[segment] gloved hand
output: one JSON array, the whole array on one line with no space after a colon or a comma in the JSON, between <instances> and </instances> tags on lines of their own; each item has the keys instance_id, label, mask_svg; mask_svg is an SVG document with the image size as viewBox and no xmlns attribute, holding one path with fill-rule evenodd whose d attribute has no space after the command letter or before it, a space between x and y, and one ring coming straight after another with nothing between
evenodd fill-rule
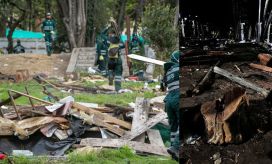
<instances>
[{"instance_id":1,"label":"gloved hand","mask_svg":"<svg viewBox=\"0 0 272 164\"><path fill-rule=\"evenodd\" d=\"M43 37L45 37L45 33L43 33Z\"/></svg>"},{"instance_id":2,"label":"gloved hand","mask_svg":"<svg viewBox=\"0 0 272 164\"><path fill-rule=\"evenodd\" d=\"M53 31L49 32L52 34L55 34L55 32Z\"/></svg>"},{"instance_id":3,"label":"gloved hand","mask_svg":"<svg viewBox=\"0 0 272 164\"><path fill-rule=\"evenodd\" d=\"M100 55L99 59L100 61L104 60L104 59L103 55Z\"/></svg>"}]
</instances>

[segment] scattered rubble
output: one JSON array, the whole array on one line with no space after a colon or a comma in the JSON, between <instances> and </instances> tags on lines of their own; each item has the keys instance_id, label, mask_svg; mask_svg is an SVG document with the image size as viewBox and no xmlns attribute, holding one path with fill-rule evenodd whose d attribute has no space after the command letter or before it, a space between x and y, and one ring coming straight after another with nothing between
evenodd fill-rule
<instances>
[{"instance_id":1,"label":"scattered rubble","mask_svg":"<svg viewBox=\"0 0 272 164\"><path fill-rule=\"evenodd\" d=\"M182 131L182 141L184 141L181 147L180 156L186 161L194 163L251 163L258 160L258 163L266 163L272 159L271 156L272 149L266 146L265 150L258 152L260 145L271 145L272 138L270 134L272 129L271 92L272 86L270 83L272 77L270 73L272 57L262 48L258 48L258 46L250 43L240 44L236 43L232 45L228 45L222 50L212 50L200 51L194 50L184 56L181 60L181 75L180 79L181 83L181 95L180 102L183 115L181 119Z\"/></svg>"},{"instance_id":2,"label":"scattered rubble","mask_svg":"<svg viewBox=\"0 0 272 164\"><path fill-rule=\"evenodd\" d=\"M72 96L70 96L60 99L49 92L44 86L45 84L59 91L70 89L90 92L90 88L85 88L81 86L53 83L38 75L33 78L42 85L45 94L55 97L53 102L40 99L29 94L27 87L25 93L10 89L8 90L9 98L0 102L1 107L0 128L0 147L6 147L2 151L8 154L48 155L53 156L63 156L66 151L72 147L76 147L81 148L87 146L91 146L93 150L97 147L107 147L118 148L126 145L138 152L165 156L169 156L164 145L159 131L150 128L161 122L165 122L167 115L163 110L154 110L153 107L156 103L162 103L155 99L150 103L150 99L137 98L133 108L120 106L111 104L105 104L105 107L101 107L94 103L76 102ZM21 97L28 98L30 106L20 106L16 104L15 100ZM132 118L125 116L130 113ZM29 143L34 141L36 142L28 146ZM4 105L9 105L12 104L12 106L5 107ZM18 145L21 141L23 145Z\"/></svg>"}]
</instances>

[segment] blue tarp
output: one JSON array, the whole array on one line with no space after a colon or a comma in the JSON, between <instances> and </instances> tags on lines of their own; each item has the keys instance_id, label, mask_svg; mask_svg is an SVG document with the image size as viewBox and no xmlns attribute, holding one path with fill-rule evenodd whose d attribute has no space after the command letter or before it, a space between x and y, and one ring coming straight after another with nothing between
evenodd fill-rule
<instances>
[{"instance_id":1,"label":"blue tarp","mask_svg":"<svg viewBox=\"0 0 272 164\"><path fill-rule=\"evenodd\" d=\"M124 44L125 43L127 39L127 35L122 34L121 36L121 40ZM144 41L143 37L138 35L137 35L141 43L142 42L143 44ZM130 40L132 40L132 36L130 36Z\"/></svg>"},{"instance_id":2,"label":"blue tarp","mask_svg":"<svg viewBox=\"0 0 272 164\"><path fill-rule=\"evenodd\" d=\"M43 33L41 32L35 32L22 30L16 29L15 30L13 33L13 34L12 38L15 39L39 39L43 38ZM8 35L9 29L8 27L6 31L6 36Z\"/></svg>"}]
</instances>

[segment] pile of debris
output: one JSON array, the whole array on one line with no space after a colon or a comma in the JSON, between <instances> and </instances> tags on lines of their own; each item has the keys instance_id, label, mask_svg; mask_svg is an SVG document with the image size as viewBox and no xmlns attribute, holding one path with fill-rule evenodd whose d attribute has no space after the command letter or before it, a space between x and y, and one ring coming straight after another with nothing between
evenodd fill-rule
<instances>
[{"instance_id":1,"label":"pile of debris","mask_svg":"<svg viewBox=\"0 0 272 164\"><path fill-rule=\"evenodd\" d=\"M226 50L225 53L213 51L211 55L210 51L204 56L198 55L195 59L192 53L184 57L184 67L181 62L181 97L180 102L183 115L181 122L182 128L182 133L184 144L181 149L181 157L194 163L228 162L228 160L238 163L252 162L255 158L262 161L271 161L271 157L272 147L268 148L259 153L255 151L257 143L263 145L267 144L271 145L272 136L264 133L270 133L272 129L271 91L272 87L271 64L270 66L272 56L268 54L246 53L242 51L236 51L232 52L232 58L227 59L230 53ZM253 48L248 45L247 49ZM270 141L266 138L270 136ZM197 60L201 60L198 64ZM255 136L259 136L258 140Z\"/></svg>"},{"instance_id":2,"label":"pile of debris","mask_svg":"<svg viewBox=\"0 0 272 164\"><path fill-rule=\"evenodd\" d=\"M35 155L39 155L62 156L70 147L79 148L87 146L96 147L101 147L118 148L127 145L139 153L160 155L165 156L169 156L164 145L162 138L159 131L151 128L160 122L165 123L167 117L166 113L161 110L157 110L162 104L143 98L137 98L135 104L135 108L125 107L121 107L116 105L108 104L104 107L99 107L97 104L76 102L71 95L62 99L58 99L54 103L40 99L29 94L27 87L25 93L14 90L8 90L9 98L0 102L1 109L0 110L0 150L8 154L16 153L18 150L28 150ZM16 105L15 100L22 97L29 99L30 106L22 106ZM37 79L49 83L49 82L42 78ZM7 104L13 105L6 107Z\"/></svg>"}]
</instances>

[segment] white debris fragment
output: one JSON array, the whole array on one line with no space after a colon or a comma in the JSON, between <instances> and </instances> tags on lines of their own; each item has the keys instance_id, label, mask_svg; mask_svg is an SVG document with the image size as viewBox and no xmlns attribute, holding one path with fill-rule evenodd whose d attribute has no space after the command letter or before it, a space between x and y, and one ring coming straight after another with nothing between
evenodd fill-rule
<instances>
[{"instance_id":1,"label":"white debris fragment","mask_svg":"<svg viewBox=\"0 0 272 164\"><path fill-rule=\"evenodd\" d=\"M97 73L96 72L96 70L95 70L91 67L88 68L88 73L93 74Z\"/></svg>"}]
</instances>

